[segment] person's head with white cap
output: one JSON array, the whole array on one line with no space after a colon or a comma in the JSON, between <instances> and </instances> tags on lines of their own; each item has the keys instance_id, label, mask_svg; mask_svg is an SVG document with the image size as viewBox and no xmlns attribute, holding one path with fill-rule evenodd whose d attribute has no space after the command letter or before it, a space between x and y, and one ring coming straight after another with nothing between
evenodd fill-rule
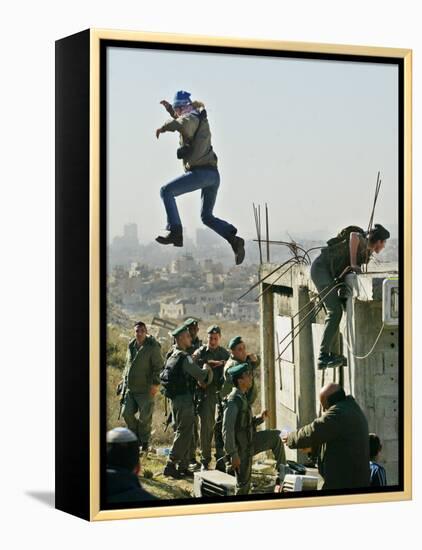
<instances>
[{"instance_id":1,"label":"person's head with white cap","mask_svg":"<svg viewBox=\"0 0 422 550\"><path fill-rule=\"evenodd\" d=\"M139 463L139 443L137 438L131 430L123 427L117 427L107 432L107 438L106 436L107 446L107 467L112 469L117 468L128 470L137 474L140 468Z\"/></svg>"}]
</instances>

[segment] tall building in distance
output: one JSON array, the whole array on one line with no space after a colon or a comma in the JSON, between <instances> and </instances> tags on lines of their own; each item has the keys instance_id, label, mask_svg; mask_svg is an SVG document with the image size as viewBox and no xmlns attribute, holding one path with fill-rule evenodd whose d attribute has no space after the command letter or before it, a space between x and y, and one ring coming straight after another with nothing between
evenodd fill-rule
<instances>
[{"instance_id":1,"label":"tall building in distance","mask_svg":"<svg viewBox=\"0 0 422 550\"><path fill-rule=\"evenodd\" d=\"M136 223L129 223L125 225L124 224L123 233L123 238L125 242L128 246L132 243L135 247L139 245L138 232L138 227Z\"/></svg>"},{"instance_id":2,"label":"tall building in distance","mask_svg":"<svg viewBox=\"0 0 422 550\"><path fill-rule=\"evenodd\" d=\"M129 223L124 225L123 231L123 235L114 237L110 247L110 259L112 265L118 264L125 265L130 265L130 263L139 259L140 249L140 245L138 237L138 227L136 223Z\"/></svg>"}]
</instances>

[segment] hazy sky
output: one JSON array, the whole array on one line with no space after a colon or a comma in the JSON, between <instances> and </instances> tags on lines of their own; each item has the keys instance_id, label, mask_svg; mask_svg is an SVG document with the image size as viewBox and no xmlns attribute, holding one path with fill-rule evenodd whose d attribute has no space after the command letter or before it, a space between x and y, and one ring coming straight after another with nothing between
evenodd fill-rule
<instances>
[{"instance_id":1,"label":"hazy sky","mask_svg":"<svg viewBox=\"0 0 422 550\"><path fill-rule=\"evenodd\" d=\"M126 222L137 222L142 242L149 242L165 227L166 217L159 193L162 185L183 173L182 163L176 157L178 133L164 133L157 141L154 131L170 118L159 103L162 98L171 102L176 91L182 89L192 92L192 98L205 102L212 133L214 149L218 156L221 182L214 213L239 227L239 235L255 237L252 203L269 203L271 238L285 238L287 230L292 236L324 231L329 236L348 224L368 225L378 169L383 182L374 219L388 226L396 226L398 217L398 128L397 91L398 71L395 65L290 59L117 48L108 48L108 201L109 239L121 233ZM200 226L200 191L177 198L182 221L191 237Z\"/></svg>"}]
</instances>

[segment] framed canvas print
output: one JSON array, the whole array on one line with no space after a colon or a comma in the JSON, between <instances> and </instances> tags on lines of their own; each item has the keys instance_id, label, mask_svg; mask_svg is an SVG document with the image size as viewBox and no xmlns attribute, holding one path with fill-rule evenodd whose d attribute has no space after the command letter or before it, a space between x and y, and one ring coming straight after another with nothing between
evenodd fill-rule
<instances>
[{"instance_id":1,"label":"framed canvas print","mask_svg":"<svg viewBox=\"0 0 422 550\"><path fill-rule=\"evenodd\" d=\"M404 49L300 43L90 29L56 41L56 508L89 520L99 520L411 499L411 51Z\"/></svg>"}]
</instances>

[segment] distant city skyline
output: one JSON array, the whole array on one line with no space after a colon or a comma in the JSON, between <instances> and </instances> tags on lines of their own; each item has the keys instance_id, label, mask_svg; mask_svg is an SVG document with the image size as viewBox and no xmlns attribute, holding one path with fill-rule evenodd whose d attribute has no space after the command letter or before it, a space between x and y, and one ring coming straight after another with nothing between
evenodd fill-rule
<instances>
[{"instance_id":1,"label":"distant city skyline","mask_svg":"<svg viewBox=\"0 0 422 550\"><path fill-rule=\"evenodd\" d=\"M178 89L188 89L194 98L204 101L209 117L215 150L218 156L221 179L215 214L234 223L247 239L256 238L252 204L269 204L271 238L285 239L288 231L295 239L305 235L330 236L346 225L353 224L368 227L378 169L383 181L374 220L391 227L394 235L398 221L398 75L396 65L366 63L294 59L119 48L108 48L108 241L121 234L126 223L134 222L139 226L141 242L150 243L166 224L165 212L160 197L160 187L183 173L181 162L176 159L177 136L167 133L156 139L154 131L170 118L159 103L161 99L171 100ZM176 199L187 234L194 239L196 229L203 227L200 220L200 192L195 192Z\"/></svg>"},{"instance_id":2,"label":"distant city skyline","mask_svg":"<svg viewBox=\"0 0 422 550\"><path fill-rule=\"evenodd\" d=\"M300 232L293 232L286 229L283 233L275 235L270 231L270 239L289 240L289 236L297 240L325 240L335 235L328 232L328 230L314 230L308 233L306 231ZM215 240L215 244L223 244L217 235L208 228L197 227L193 228L185 227L184 232L186 237L197 243L197 231L200 230L210 234L210 239ZM114 235L109 235L109 245L113 243L114 239L118 239L124 236L124 227L129 226L134 224L137 225L137 233L139 244L144 245L154 244L155 240L146 241L142 239L142 230L136 222L130 221L123 225L120 232ZM383 220L383 224L387 226L391 234L391 238L398 238L398 228L397 224L390 223ZM257 240L256 232L249 235L245 233L245 237L249 240ZM264 225L262 225L262 233L264 233ZM265 238L266 237L261 236L264 242ZM269 222L271 226L271 217ZM363 227L365 230L367 227Z\"/></svg>"},{"instance_id":3,"label":"distant city skyline","mask_svg":"<svg viewBox=\"0 0 422 550\"><path fill-rule=\"evenodd\" d=\"M111 272L114 266L128 266L135 262L150 266L163 267L188 255L192 255L198 263L213 259L221 262L227 267L234 265L231 250L222 239L215 237L212 231L201 228L197 229L196 239L192 239L189 234L185 235L184 248L166 247L159 247L154 241L144 242L135 239L136 229L136 224L129 224L125 226L124 235L117 236L109 245L108 256L109 271ZM315 249L310 254L311 259L318 255L318 251L315 247L323 246L330 236L322 235L302 236L290 233L286 237L279 239L270 234L270 240L282 240L288 241L292 238L306 249L311 248ZM393 232L388 246L378 255L374 259L374 264L398 262L398 240ZM256 265L260 263L260 254L258 244L255 239L246 239L246 256L244 266ZM286 246L281 246L274 243L270 245L270 262L275 264L285 262L292 254ZM267 254L266 243L262 242L262 261L267 262Z\"/></svg>"}]
</instances>

